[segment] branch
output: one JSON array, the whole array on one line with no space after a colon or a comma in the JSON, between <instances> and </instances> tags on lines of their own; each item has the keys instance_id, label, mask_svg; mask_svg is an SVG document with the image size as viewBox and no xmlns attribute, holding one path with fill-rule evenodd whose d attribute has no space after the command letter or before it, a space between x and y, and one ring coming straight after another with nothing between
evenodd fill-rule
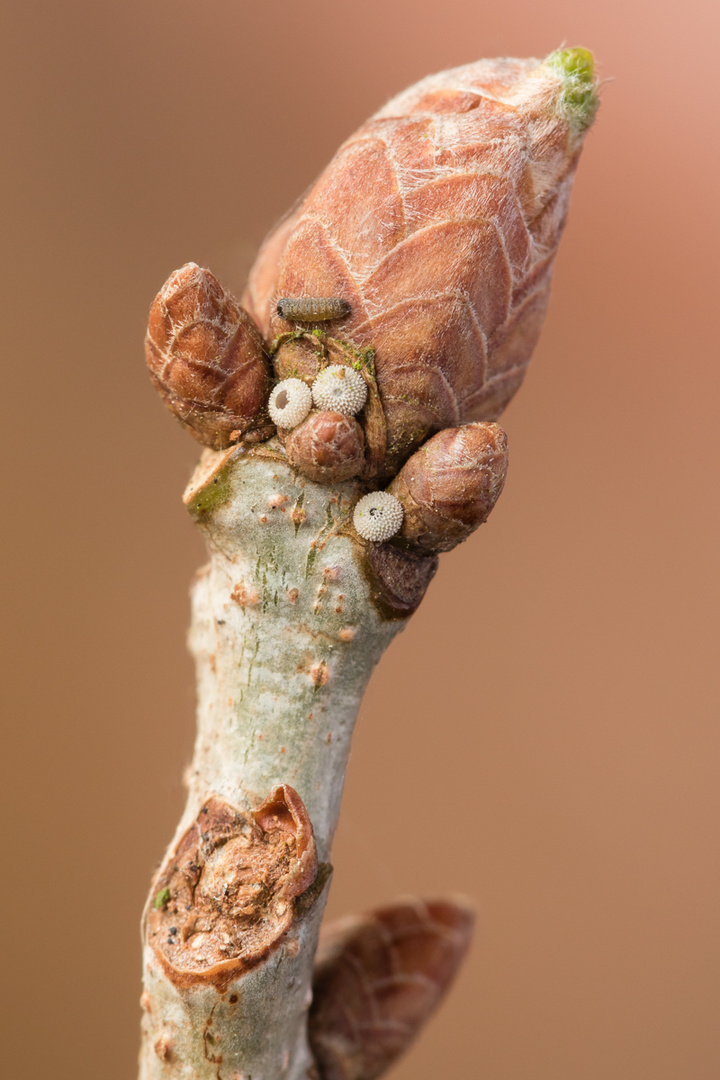
<instances>
[{"instance_id":1,"label":"branch","mask_svg":"<svg viewBox=\"0 0 720 1080\"><path fill-rule=\"evenodd\" d=\"M297 210L271 235L258 256L242 308L208 272L191 263L172 275L152 305L147 340L147 364L162 399L206 449L185 495L186 506L206 537L211 558L194 582L190 644L197 665L198 731L184 815L154 882L145 912L142 1080L310 1080L370 1080L384 1071L413 1038L451 981L468 947L473 917L458 901L405 902L327 930L313 983L313 965L331 872L330 858L355 718L368 680L383 651L419 604L436 569L438 553L449 550L485 521L503 488L508 442L495 420L518 387L538 335L580 145L597 105L590 56L583 50L563 50L544 61L485 61L426 79L391 102L345 144Z\"/></svg>"}]
</instances>

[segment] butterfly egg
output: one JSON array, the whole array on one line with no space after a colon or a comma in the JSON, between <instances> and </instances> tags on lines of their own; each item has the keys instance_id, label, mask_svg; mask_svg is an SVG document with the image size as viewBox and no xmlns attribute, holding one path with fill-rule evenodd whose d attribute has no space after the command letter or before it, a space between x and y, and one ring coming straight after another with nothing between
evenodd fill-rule
<instances>
[{"instance_id":1,"label":"butterfly egg","mask_svg":"<svg viewBox=\"0 0 720 1080\"><path fill-rule=\"evenodd\" d=\"M351 416L361 411L367 399L367 385L361 375L352 368L345 365L331 365L323 370L314 381L312 387L312 394L315 405L321 409L327 409Z\"/></svg>"},{"instance_id":2,"label":"butterfly egg","mask_svg":"<svg viewBox=\"0 0 720 1080\"><path fill-rule=\"evenodd\" d=\"M308 322L320 322L345 318L350 313L350 304L341 297L306 297L290 298L286 297L278 300L276 308L278 316L287 321Z\"/></svg>"},{"instance_id":3,"label":"butterfly egg","mask_svg":"<svg viewBox=\"0 0 720 1080\"><path fill-rule=\"evenodd\" d=\"M388 540L400 530L403 520L403 507L399 500L388 492L380 491L370 493L359 500L354 509L353 522L356 530L360 536L369 541L380 542Z\"/></svg>"},{"instance_id":4,"label":"butterfly egg","mask_svg":"<svg viewBox=\"0 0 720 1080\"><path fill-rule=\"evenodd\" d=\"M287 429L292 429L302 422L307 416L312 406L312 394L310 388L299 379L291 378L277 384L271 393L268 404L268 410L271 418L278 428Z\"/></svg>"}]
</instances>

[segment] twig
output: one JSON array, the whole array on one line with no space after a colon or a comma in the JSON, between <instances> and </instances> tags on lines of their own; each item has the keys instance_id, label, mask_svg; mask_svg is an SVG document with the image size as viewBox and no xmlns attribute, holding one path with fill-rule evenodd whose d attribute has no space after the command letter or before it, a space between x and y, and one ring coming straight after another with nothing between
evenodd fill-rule
<instances>
[{"instance_id":1,"label":"twig","mask_svg":"<svg viewBox=\"0 0 720 1080\"><path fill-rule=\"evenodd\" d=\"M508 460L505 435L494 421L520 384L544 317L554 256L563 226L580 145L598 104L590 54L579 49L556 52L544 61L485 61L426 79L392 101L348 140L297 210L271 235L258 256L242 309L208 272L190 263L171 276L152 307L146 346L151 376L165 402L206 449L184 498L188 509L206 536L211 558L194 583L191 641L198 677L198 732L185 812L151 890L145 914L142 1080L301 1080L373 1080L406 1048L454 976L468 945L473 917L462 901L404 902L328 929L313 984L313 965L331 871L330 858L354 722L368 679L385 648L420 603L442 552L457 545L486 519L502 489Z\"/></svg>"}]
</instances>

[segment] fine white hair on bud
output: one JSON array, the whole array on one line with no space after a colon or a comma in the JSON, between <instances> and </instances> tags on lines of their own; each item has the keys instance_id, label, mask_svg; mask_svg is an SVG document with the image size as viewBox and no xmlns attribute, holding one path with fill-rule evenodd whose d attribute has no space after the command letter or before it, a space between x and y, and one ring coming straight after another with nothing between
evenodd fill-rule
<instances>
[{"instance_id":1,"label":"fine white hair on bud","mask_svg":"<svg viewBox=\"0 0 720 1080\"><path fill-rule=\"evenodd\" d=\"M354 509L353 522L356 530L360 536L369 541L380 542L388 540L398 532L402 524L404 513L402 505L398 499L387 491L377 491L369 494L360 499Z\"/></svg>"},{"instance_id":2,"label":"fine white hair on bud","mask_svg":"<svg viewBox=\"0 0 720 1080\"><path fill-rule=\"evenodd\" d=\"M317 407L350 416L357 414L364 407L367 397L367 385L361 375L349 366L339 364L326 367L315 379L312 386L312 396Z\"/></svg>"},{"instance_id":3,"label":"fine white hair on bud","mask_svg":"<svg viewBox=\"0 0 720 1080\"><path fill-rule=\"evenodd\" d=\"M268 404L268 410L271 418L277 427L284 429L292 429L302 422L307 416L312 406L312 394L310 389L301 379L292 378L279 382L271 392Z\"/></svg>"}]
</instances>

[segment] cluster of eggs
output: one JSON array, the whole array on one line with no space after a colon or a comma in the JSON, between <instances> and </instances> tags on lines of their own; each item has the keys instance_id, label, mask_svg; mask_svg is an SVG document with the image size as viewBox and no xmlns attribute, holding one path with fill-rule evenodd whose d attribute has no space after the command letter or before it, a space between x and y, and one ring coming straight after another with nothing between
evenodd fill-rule
<instances>
[{"instance_id":1,"label":"cluster of eggs","mask_svg":"<svg viewBox=\"0 0 720 1080\"><path fill-rule=\"evenodd\" d=\"M290 378L280 381L271 392L267 409L284 442L288 460L311 480L322 483L342 482L362 474L365 464L365 439L363 430L355 417L364 407L367 397L367 385L359 372L345 365L331 365L319 373L310 386L300 378Z\"/></svg>"},{"instance_id":2,"label":"cluster of eggs","mask_svg":"<svg viewBox=\"0 0 720 1080\"><path fill-rule=\"evenodd\" d=\"M268 408L271 418L278 428L289 429L297 427L308 415L313 403L319 409L330 410L348 416L354 416L362 410L367 398L367 385L358 371L344 365L329 365L314 380L311 387L297 377L283 380L276 385L270 396Z\"/></svg>"},{"instance_id":3,"label":"cluster of eggs","mask_svg":"<svg viewBox=\"0 0 720 1080\"><path fill-rule=\"evenodd\" d=\"M323 369L314 379L311 386L299 378L284 379L276 385L270 395L268 409L271 418L280 432L287 435L285 444L289 461L311 478L321 482L345 480L357 475L362 469L364 461L364 438L362 429L354 417L361 412L366 403L368 391L366 382L358 371L347 365L333 364ZM361 537L374 542L382 542L397 534L403 522L404 513L400 500L387 492L370 492L358 501L354 511L354 526ZM318 411L311 414L313 404Z\"/></svg>"}]
</instances>

